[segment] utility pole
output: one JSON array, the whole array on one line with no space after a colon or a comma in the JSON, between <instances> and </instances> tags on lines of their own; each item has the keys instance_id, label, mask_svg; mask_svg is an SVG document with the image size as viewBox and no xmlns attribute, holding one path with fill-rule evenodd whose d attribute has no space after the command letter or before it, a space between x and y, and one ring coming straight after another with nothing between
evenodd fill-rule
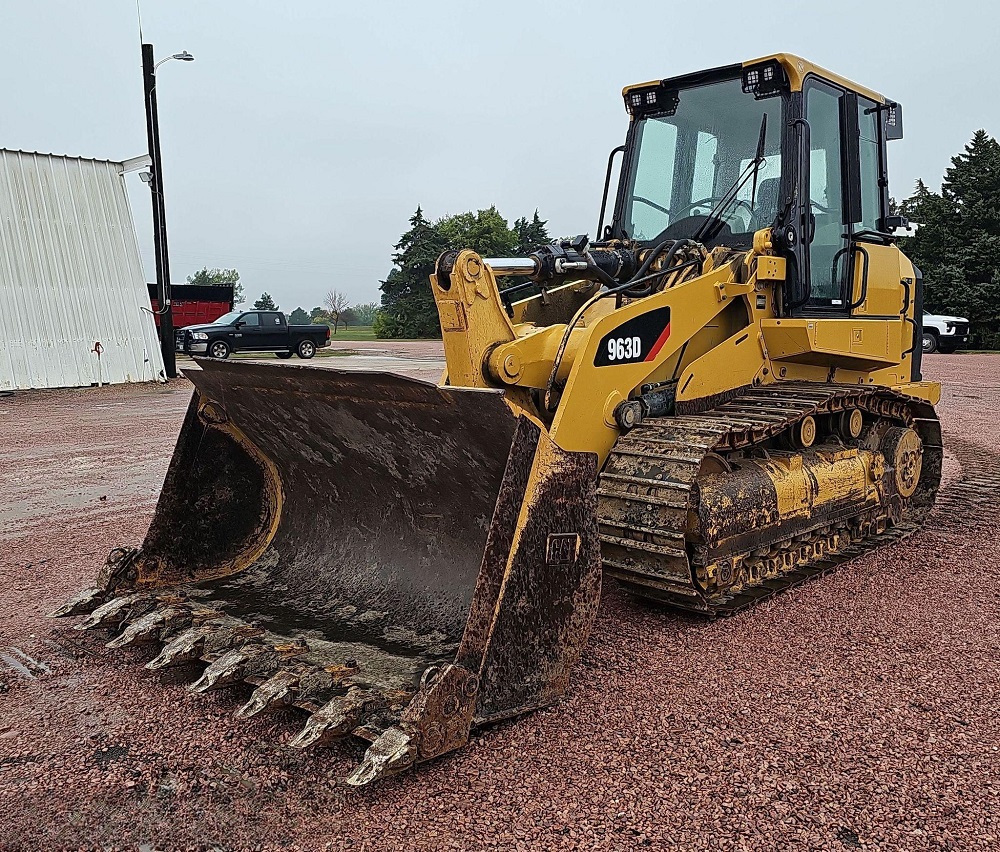
<instances>
[{"instance_id":1,"label":"utility pole","mask_svg":"<svg viewBox=\"0 0 1000 852\"><path fill-rule=\"evenodd\" d=\"M152 198L153 231L158 300L160 308L159 322L161 352L167 378L177 377L170 285L170 277L158 123L156 92L156 66L162 63L154 63L153 45L142 43L142 61L147 130L148 151L151 163L149 184ZM185 52L168 57L189 61L194 58Z\"/></svg>"}]
</instances>

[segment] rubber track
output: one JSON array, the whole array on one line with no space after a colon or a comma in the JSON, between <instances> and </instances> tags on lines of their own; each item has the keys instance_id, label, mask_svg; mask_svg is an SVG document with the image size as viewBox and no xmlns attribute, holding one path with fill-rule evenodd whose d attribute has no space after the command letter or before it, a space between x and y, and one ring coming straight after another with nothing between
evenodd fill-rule
<instances>
[{"instance_id":1,"label":"rubber track","mask_svg":"<svg viewBox=\"0 0 1000 852\"><path fill-rule=\"evenodd\" d=\"M939 427L931 405L887 389L801 383L783 383L746 391L703 412L648 420L618 439L600 478L598 511L605 573L636 595L687 610L716 615L729 615L830 570L868 551L916 532L933 502L940 476L941 453ZM750 447L779 435L807 416L855 408L917 428L925 444L925 464L918 492L911 498L901 521L882 532L823 555L815 561L727 596L705 594L695 581L687 540L689 510L695 498L695 480L705 455Z\"/></svg>"}]
</instances>

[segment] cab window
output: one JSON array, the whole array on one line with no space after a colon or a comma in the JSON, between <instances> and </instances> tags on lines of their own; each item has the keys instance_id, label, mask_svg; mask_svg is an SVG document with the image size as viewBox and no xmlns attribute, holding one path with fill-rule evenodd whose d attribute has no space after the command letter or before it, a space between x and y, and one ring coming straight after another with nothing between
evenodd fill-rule
<instances>
[{"instance_id":1,"label":"cab window","mask_svg":"<svg viewBox=\"0 0 1000 852\"><path fill-rule=\"evenodd\" d=\"M879 125L880 114L875 102L859 96L858 101L860 191L862 219L853 230L879 230L882 216L882 188L879 184L880 169L879 154Z\"/></svg>"},{"instance_id":2,"label":"cab window","mask_svg":"<svg viewBox=\"0 0 1000 852\"><path fill-rule=\"evenodd\" d=\"M259 326L259 315L255 313L247 313L242 316L241 319L245 326Z\"/></svg>"},{"instance_id":3,"label":"cab window","mask_svg":"<svg viewBox=\"0 0 1000 852\"><path fill-rule=\"evenodd\" d=\"M809 244L811 281L811 302L819 306L838 307L843 305L841 277L833 262L845 243L843 235L845 230L842 167L841 132L841 100L844 92L816 80L808 82L805 97L806 116L810 127L810 189L811 231Z\"/></svg>"}]
</instances>

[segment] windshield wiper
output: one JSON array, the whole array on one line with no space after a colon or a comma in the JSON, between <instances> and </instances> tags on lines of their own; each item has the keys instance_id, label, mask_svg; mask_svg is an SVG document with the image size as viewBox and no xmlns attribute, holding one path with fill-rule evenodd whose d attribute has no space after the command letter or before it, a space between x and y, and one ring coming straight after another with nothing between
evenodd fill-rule
<instances>
[{"instance_id":1,"label":"windshield wiper","mask_svg":"<svg viewBox=\"0 0 1000 852\"><path fill-rule=\"evenodd\" d=\"M750 178L754 178L751 199L751 211L753 211L757 187L757 180L760 167L763 163L767 122L767 113L763 113L757 148L754 157L733 185L720 199L716 206L709 214L693 236L694 240L700 242L713 239L717 236L723 224L722 216L737 197L739 192Z\"/></svg>"}]
</instances>

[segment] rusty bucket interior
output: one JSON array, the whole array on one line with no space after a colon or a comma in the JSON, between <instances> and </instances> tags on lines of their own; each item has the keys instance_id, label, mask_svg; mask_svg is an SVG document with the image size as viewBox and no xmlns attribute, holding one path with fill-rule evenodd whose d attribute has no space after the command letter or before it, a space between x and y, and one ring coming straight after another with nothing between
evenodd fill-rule
<instances>
[{"instance_id":1,"label":"rusty bucket interior","mask_svg":"<svg viewBox=\"0 0 1000 852\"><path fill-rule=\"evenodd\" d=\"M534 709L559 698L590 631L600 594L600 560L596 521L596 455L561 451L534 420L514 411L500 390L449 388L392 374L351 372L317 367L198 360L202 369L187 371L195 388L150 528L140 549L113 551L96 590L67 605L59 614L90 613L83 626L111 628L113 646L159 641L163 646L150 669L198 658L209 665L192 689L198 692L245 680L259 687L237 716L295 704L312 714L292 745L322 744L350 732L375 742L350 780L362 784L463 744L472 726Z\"/></svg>"}]
</instances>

